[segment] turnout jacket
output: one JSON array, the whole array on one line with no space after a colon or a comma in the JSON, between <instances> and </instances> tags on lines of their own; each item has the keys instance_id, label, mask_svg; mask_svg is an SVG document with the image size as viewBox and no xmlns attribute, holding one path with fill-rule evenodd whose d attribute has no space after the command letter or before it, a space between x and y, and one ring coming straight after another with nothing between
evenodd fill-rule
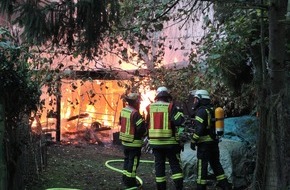
<instances>
[{"instance_id":1,"label":"turnout jacket","mask_svg":"<svg viewBox=\"0 0 290 190\"><path fill-rule=\"evenodd\" d=\"M209 104L208 105L204 105L199 107L196 112L195 117L194 123L195 127L195 132L193 135L193 140L197 143L207 143L218 142L215 132L215 125L213 119L214 118L213 113L214 115L213 106Z\"/></svg>"},{"instance_id":2,"label":"turnout jacket","mask_svg":"<svg viewBox=\"0 0 290 190\"><path fill-rule=\"evenodd\" d=\"M184 117L182 112L179 111L175 105L171 102L160 101L156 101L148 106L147 109L148 113L147 116L146 121L148 129L149 143L152 147L168 145L175 145L179 144L178 140L178 129L184 121Z\"/></svg>"},{"instance_id":3,"label":"turnout jacket","mask_svg":"<svg viewBox=\"0 0 290 190\"><path fill-rule=\"evenodd\" d=\"M121 127L119 137L121 141L124 146L133 147L142 147L143 141L142 137L143 138L146 134L147 130L145 124L145 122L139 111L132 107L128 105L121 110L120 117L120 121L119 123Z\"/></svg>"}]
</instances>

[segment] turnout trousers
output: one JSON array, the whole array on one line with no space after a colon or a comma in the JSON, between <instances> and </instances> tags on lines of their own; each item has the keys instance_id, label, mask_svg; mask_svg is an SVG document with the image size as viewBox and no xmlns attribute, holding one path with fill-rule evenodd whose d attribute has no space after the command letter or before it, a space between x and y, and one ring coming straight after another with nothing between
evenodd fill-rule
<instances>
[{"instance_id":1,"label":"turnout trousers","mask_svg":"<svg viewBox=\"0 0 290 190\"><path fill-rule=\"evenodd\" d=\"M210 164L215 176L218 183L218 186L222 188L224 190L230 190L229 185L223 169L221 164L219 156L220 156L219 150L218 143L208 143L210 144L204 143L202 143L197 145L197 182L196 180L197 186L197 190L206 190L206 184L208 176L208 164Z\"/></svg>"},{"instance_id":2,"label":"turnout trousers","mask_svg":"<svg viewBox=\"0 0 290 190\"><path fill-rule=\"evenodd\" d=\"M173 179L175 186L176 190L182 190L183 188L183 175L181 167L180 158L180 153L181 149L179 145L169 145L171 146L166 146L158 148L153 147L153 152L155 159L155 170L156 180L157 190L166 190L166 171L165 173L166 165L165 167L166 162L166 158L167 158L169 163L172 174L171 178Z\"/></svg>"},{"instance_id":3,"label":"turnout trousers","mask_svg":"<svg viewBox=\"0 0 290 190\"><path fill-rule=\"evenodd\" d=\"M124 146L124 157L123 172L122 179L124 184L129 188L136 187L137 190L136 172L137 169L139 165L141 153L141 147L130 147Z\"/></svg>"}]
</instances>

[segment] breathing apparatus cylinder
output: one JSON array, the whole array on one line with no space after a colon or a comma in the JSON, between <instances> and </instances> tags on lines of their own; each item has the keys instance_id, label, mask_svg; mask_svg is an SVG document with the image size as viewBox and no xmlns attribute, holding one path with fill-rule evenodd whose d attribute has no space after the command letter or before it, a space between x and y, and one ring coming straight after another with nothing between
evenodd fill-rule
<instances>
[{"instance_id":1,"label":"breathing apparatus cylinder","mask_svg":"<svg viewBox=\"0 0 290 190\"><path fill-rule=\"evenodd\" d=\"M215 110L215 127L216 133L218 136L222 136L224 133L224 111L221 107L217 107Z\"/></svg>"}]
</instances>

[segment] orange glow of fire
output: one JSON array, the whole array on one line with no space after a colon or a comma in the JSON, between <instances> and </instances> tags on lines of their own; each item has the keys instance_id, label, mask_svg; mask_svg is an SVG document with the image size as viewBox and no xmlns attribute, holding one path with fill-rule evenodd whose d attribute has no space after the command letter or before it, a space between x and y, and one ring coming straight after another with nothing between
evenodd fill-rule
<instances>
[{"instance_id":1,"label":"orange glow of fire","mask_svg":"<svg viewBox=\"0 0 290 190\"><path fill-rule=\"evenodd\" d=\"M141 116L142 114L145 118L147 114L147 112L146 107L153 102L154 102L154 100L156 92L154 91L147 91L145 92L141 92L141 98L142 98L140 106L140 110Z\"/></svg>"},{"instance_id":2,"label":"orange glow of fire","mask_svg":"<svg viewBox=\"0 0 290 190\"><path fill-rule=\"evenodd\" d=\"M69 83L63 83L62 86L61 110L60 116L61 120L61 135L73 132L82 131L82 130L91 129L93 123L98 122L103 127L111 127L111 132L115 132L119 131L119 115L123 107L123 103L121 96L125 91L124 89L119 87L115 81L106 81L108 88L98 89L100 85L100 81L96 81L82 86L79 81L74 81L79 88L72 90ZM51 107L48 102L53 98L46 98L47 94L43 93L42 98L46 100L45 106L48 109L43 111L43 112L39 118L33 120L31 125L34 131L39 130L43 132L49 132L53 131L55 137L56 125L56 118L46 118L48 110L57 110L56 107ZM140 88L141 100L140 109L139 111L145 118L147 114L146 107L153 102L156 94L155 90L149 90L149 87ZM92 99L87 93L92 89L94 89L96 93L95 98L95 103L91 104ZM55 104L51 105L55 106Z\"/></svg>"},{"instance_id":3,"label":"orange glow of fire","mask_svg":"<svg viewBox=\"0 0 290 190\"><path fill-rule=\"evenodd\" d=\"M84 112L88 113L89 116L84 118L82 121L82 125L86 128L90 127L93 122L94 122L93 118L93 114L95 111L95 109L93 105L87 105L86 107L86 111Z\"/></svg>"}]
</instances>

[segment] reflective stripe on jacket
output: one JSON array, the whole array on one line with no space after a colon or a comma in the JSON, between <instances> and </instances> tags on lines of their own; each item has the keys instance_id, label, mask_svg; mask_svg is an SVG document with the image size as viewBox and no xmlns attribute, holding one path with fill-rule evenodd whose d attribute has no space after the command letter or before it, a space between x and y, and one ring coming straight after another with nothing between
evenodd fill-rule
<instances>
[{"instance_id":1,"label":"reflective stripe on jacket","mask_svg":"<svg viewBox=\"0 0 290 190\"><path fill-rule=\"evenodd\" d=\"M123 145L133 147L141 147L143 142L142 140L138 140L134 138L135 136L135 127L142 122L143 122L143 119L139 119L138 121L133 121L133 115L138 111L133 108L128 106L124 108L123 108L120 115L120 123L121 127L120 132L120 140L121 140Z\"/></svg>"},{"instance_id":2,"label":"reflective stripe on jacket","mask_svg":"<svg viewBox=\"0 0 290 190\"><path fill-rule=\"evenodd\" d=\"M198 143L206 142L210 142L215 141L215 139L212 133L215 133L215 131L210 131L213 130L212 126L213 124L211 120L212 119L211 112L214 109L212 108L206 108L200 107L203 108L205 110L207 117L208 118L203 118L198 115L195 116L195 121L201 123L203 127L202 132L201 134L194 133L193 136L193 140L197 142ZM195 126L199 126L198 124Z\"/></svg>"},{"instance_id":3,"label":"reflective stripe on jacket","mask_svg":"<svg viewBox=\"0 0 290 190\"><path fill-rule=\"evenodd\" d=\"M172 130L170 120L170 116L169 116L171 109L172 104L165 102L157 102L151 104L149 110L150 117L149 136L150 139L153 138L172 137Z\"/></svg>"},{"instance_id":4,"label":"reflective stripe on jacket","mask_svg":"<svg viewBox=\"0 0 290 190\"><path fill-rule=\"evenodd\" d=\"M173 132L170 115L171 113L172 105L174 104L170 103L161 101L157 101L157 102L151 104L149 108L150 119L149 128L149 133L150 145L167 145L178 144L174 135Z\"/></svg>"}]
</instances>

